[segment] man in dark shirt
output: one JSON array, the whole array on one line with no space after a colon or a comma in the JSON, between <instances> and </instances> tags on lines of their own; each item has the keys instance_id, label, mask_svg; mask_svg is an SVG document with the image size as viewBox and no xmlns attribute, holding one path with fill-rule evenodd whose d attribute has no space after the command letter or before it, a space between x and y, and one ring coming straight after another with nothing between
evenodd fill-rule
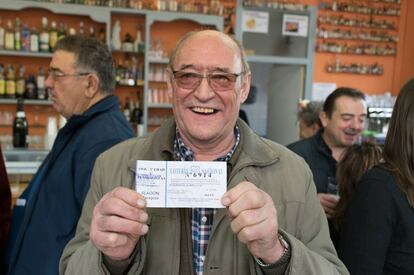
<instances>
[{"instance_id":1,"label":"man in dark shirt","mask_svg":"<svg viewBox=\"0 0 414 275\"><path fill-rule=\"evenodd\" d=\"M364 125L367 114L364 94L355 89L343 87L337 89L328 96L324 104L320 117L323 127L318 133L311 137L288 145L288 148L303 157L310 167L312 171L320 202L328 218L332 215L335 207L338 200L337 187L335 179L336 169L336 165L340 158L342 153L347 147L359 142L361 133L364 128Z\"/></svg>"},{"instance_id":2,"label":"man in dark shirt","mask_svg":"<svg viewBox=\"0 0 414 275\"><path fill-rule=\"evenodd\" d=\"M115 83L115 70L112 56L106 45L97 40L80 36L67 36L57 42L49 68L49 74L45 83L50 92L50 96L54 109L68 120L58 134L51 150L20 199L20 204L14 208L7 260L9 267L9 275L32 274L53 275L58 274L59 259L66 244L74 235L85 197L89 189L91 174L96 158L103 152L114 145L133 136L131 127L120 110L118 98L114 95Z\"/></svg>"}]
</instances>

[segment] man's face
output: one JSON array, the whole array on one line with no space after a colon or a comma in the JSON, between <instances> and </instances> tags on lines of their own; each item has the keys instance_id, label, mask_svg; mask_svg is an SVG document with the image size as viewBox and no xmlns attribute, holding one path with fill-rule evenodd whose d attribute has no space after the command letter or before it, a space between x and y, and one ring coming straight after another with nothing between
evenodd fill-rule
<instances>
[{"instance_id":1,"label":"man's face","mask_svg":"<svg viewBox=\"0 0 414 275\"><path fill-rule=\"evenodd\" d=\"M366 110L366 104L364 100L345 96L338 97L335 103L334 110L330 118L323 111L321 114L321 120L324 127L324 138L330 147L347 147L356 143L359 139L362 131L363 131L367 113Z\"/></svg>"},{"instance_id":2,"label":"man's face","mask_svg":"<svg viewBox=\"0 0 414 275\"><path fill-rule=\"evenodd\" d=\"M173 65L173 70L188 73L197 73L204 76L199 86L192 89L180 87L172 73L170 73L169 84L169 93L173 100L173 109L176 121L181 135L189 142L193 145L202 144L216 144L223 140L227 140L233 134L233 130L238 116L240 105L247 97L250 84L250 75L241 75L237 77L232 89L217 91L209 85L206 74L238 74L242 72L242 65L237 46L233 42L213 33L203 34L197 34L189 39L181 48L177 54L175 62Z\"/></svg>"},{"instance_id":3,"label":"man's face","mask_svg":"<svg viewBox=\"0 0 414 275\"><path fill-rule=\"evenodd\" d=\"M75 68L75 58L74 54L66 51L58 50L54 54L51 62L49 66L49 74L45 82L45 86L49 89L50 96L55 110L68 119L75 114L82 114L87 108L89 100L85 95L85 90L88 84L86 75L77 75L78 73Z\"/></svg>"}]
</instances>

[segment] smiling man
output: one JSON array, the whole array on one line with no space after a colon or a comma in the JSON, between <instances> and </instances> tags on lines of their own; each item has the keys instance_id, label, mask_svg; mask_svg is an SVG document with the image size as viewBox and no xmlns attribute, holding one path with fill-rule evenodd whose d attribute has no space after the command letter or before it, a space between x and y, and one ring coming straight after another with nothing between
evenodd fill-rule
<instances>
[{"instance_id":1,"label":"smiling man","mask_svg":"<svg viewBox=\"0 0 414 275\"><path fill-rule=\"evenodd\" d=\"M325 216L316 196L315 188L310 171L305 162L284 147L260 137L238 118L240 105L247 97L250 85L251 73L240 45L230 37L220 32L210 30L190 33L179 41L170 58L168 88L173 104L174 118L164 122L159 129L148 137L140 137L116 146L99 157L95 165L91 186L75 236L66 247L61 260L60 274L169 274L174 275L207 274L348 274L344 265L340 262L330 241ZM145 198L135 190L136 160L221 161L227 164L227 191L220 201L227 208L147 208Z\"/></svg>"},{"instance_id":2,"label":"smiling man","mask_svg":"<svg viewBox=\"0 0 414 275\"><path fill-rule=\"evenodd\" d=\"M36 274L49 275L58 274L59 259L66 244L74 235L85 197L89 188L92 169L97 156L110 147L133 136L133 131L119 108L119 101L114 94L115 84L115 70L112 56L107 47L99 41L81 36L67 36L57 42L49 68L49 73L45 84L49 90L54 109L68 120L65 126L59 131L51 150L27 188L19 199L19 203L14 207L7 261L10 275Z\"/></svg>"},{"instance_id":3,"label":"smiling man","mask_svg":"<svg viewBox=\"0 0 414 275\"><path fill-rule=\"evenodd\" d=\"M293 143L287 147L304 158L312 170L314 181L316 185L318 196L328 218L332 215L338 199L336 177L336 166L344 150L348 147L360 141L367 114L367 109L365 99L365 95L356 89L341 87L332 92L324 102L323 111L319 114L323 127L317 134L309 138Z\"/></svg>"}]
</instances>

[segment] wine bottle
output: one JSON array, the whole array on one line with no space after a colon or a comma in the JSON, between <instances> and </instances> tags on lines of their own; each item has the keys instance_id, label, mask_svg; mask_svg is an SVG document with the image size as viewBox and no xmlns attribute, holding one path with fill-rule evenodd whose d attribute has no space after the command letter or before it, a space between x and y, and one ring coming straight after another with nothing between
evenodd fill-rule
<instances>
[{"instance_id":1,"label":"wine bottle","mask_svg":"<svg viewBox=\"0 0 414 275\"><path fill-rule=\"evenodd\" d=\"M28 125L23 106L23 99L18 99L17 106L17 111L16 116L14 120L13 127L13 146L16 148L27 148L28 144L27 141L28 129Z\"/></svg>"},{"instance_id":2,"label":"wine bottle","mask_svg":"<svg viewBox=\"0 0 414 275\"><path fill-rule=\"evenodd\" d=\"M36 79L37 91L37 97L39 100L43 100L47 99L47 95L45 85L45 75L43 67L39 67L39 68Z\"/></svg>"},{"instance_id":3,"label":"wine bottle","mask_svg":"<svg viewBox=\"0 0 414 275\"><path fill-rule=\"evenodd\" d=\"M4 74L5 69L3 65L4 64L0 64L0 98L1 98L5 97L6 89L6 85L5 72Z\"/></svg>"},{"instance_id":4,"label":"wine bottle","mask_svg":"<svg viewBox=\"0 0 414 275\"><path fill-rule=\"evenodd\" d=\"M25 71L25 66L20 64L18 72L18 77L16 81L16 97L18 98L22 98L24 97L25 89L25 81L24 77Z\"/></svg>"},{"instance_id":5,"label":"wine bottle","mask_svg":"<svg viewBox=\"0 0 414 275\"><path fill-rule=\"evenodd\" d=\"M4 38L5 40L5 30L2 25L2 19L0 15L0 49L4 49L5 43Z\"/></svg>"},{"instance_id":6,"label":"wine bottle","mask_svg":"<svg viewBox=\"0 0 414 275\"><path fill-rule=\"evenodd\" d=\"M40 51L43 52L49 52L49 48L50 48L49 44L50 38L48 27L48 21L47 17L42 17L42 29L39 37L40 39Z\"/></svg>"}]
</instances>

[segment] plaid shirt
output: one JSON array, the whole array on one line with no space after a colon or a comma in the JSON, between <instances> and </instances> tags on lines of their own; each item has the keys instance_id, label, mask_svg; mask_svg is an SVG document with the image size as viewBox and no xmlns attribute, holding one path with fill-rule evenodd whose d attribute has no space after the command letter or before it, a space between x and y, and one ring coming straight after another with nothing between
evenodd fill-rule
<instances>
[{"instance_id":1,"label":"plaid shirt","mask_svg":"<svg viewBox=\"0 0 414 275\"><path fill-rule=\"evenodd\" d=\"M213 217L216 211L211 208L192 208L192 217L191 221L192 227L192 237L193 259L195 275L203 275L203 269L205 256L213 222ZM178 129L176 129L176 135L174 141L174 152L178 160L183 161L195 161L194 152L184 144L179 134ZM236 142L230 151L225 155L215 160L216 161L226 161L230 160L240 141L240 131L238 126L236 125L234 131Z\"/></svg>"}]
</instances>

